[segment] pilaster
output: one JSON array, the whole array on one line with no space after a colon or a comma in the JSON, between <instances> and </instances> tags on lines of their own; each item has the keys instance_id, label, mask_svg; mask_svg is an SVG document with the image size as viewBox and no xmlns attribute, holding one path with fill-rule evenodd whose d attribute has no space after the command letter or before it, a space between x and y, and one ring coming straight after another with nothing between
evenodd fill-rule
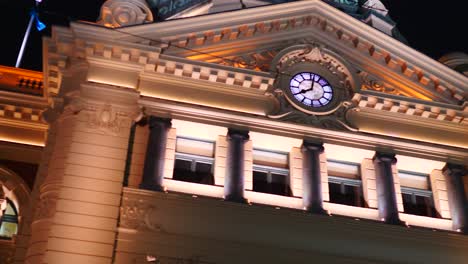
<instances>
[{"instance_id":1,"label":"pilaster","mask_svg":"<svg viewBox=\"0 0 468 264\"><path fill-rule=\"evenodd\" d=\"M391 224L400 224L397 201L394 178L393 171L392 167L397 161L394 154L383 153L377 152L374 157L373 161L375 169L376 180L377 198L378 203L379 217L385 222Z\"/></svg>"},{"instance_id":2,"label":"pilaster","mask_svg":"<svg viewBox=\"0 0 468 264\"><path fill-rule=\"evenodd\" d=\"M448 198L450 206L451 213L453 224L453 229L462 232L466 234L468 233L468 200L467 202L464 186L463 177L466 177L467 171L466 166L462 165L447 163L442 170L446 180Z\"/></svg>"},{"instance_id":3,"label":"pilaster","mask_svg":"<svg viewBox=\"0 0 468 264\"><path fill-rule=\"evenodd\" d=\"M304 207L309 211L313 213L318 213L320 214L324 213L323 204L322 178L320 164L320 156L324 151L323 144L319 143L315 143L304 141L302 146L303 162L303 199Z\"/></svg>"},{"instance_id":4,"label":"pilaster","mask_svg":"<svg viewBox=\"0 0 468 264\"><path fill-rule=\"evenodd\" d=\"M26 256L26 263L111 263L113 255L122 189L126 158L132 120L137 111L137 100L139 96L135 91L119 87L90 84L82 84L79 91L75 91L72 97L65 98L67 103L53 125L56 129L56 134L50 133L48 138L52 147L49 163L45 157L41 167L48 166L44 173L44 180L38 183L39 200L32 225L32 236Z\"/></svg>"},{"instance_id":5,"label":"pilaster","mask_svg":"<svg viewBox=\"0 0 468 264\"><path fill-rule=\"evenodd\" d=\"M240 202L245 202L244 194L245 174L244 164L245 154L245 145L249 138L248 131L244 131L232 129L228 130L227 138L228 146L227 151L227 155L226 174L224 187L225 195L225 199L229 201Z\"/></svg>"},{"instance_id":6,"label":"pilaster","mask_svg":"<svg viewBox=\"0 0 468 264\"><path fill-rule=\"evenodd\" d=\"M154 116L150 116L148 122L150 131L149 135L144 166L142 183L140 184L140 188L157 191L162 191L163 189L164 168L166 161L166 150L168 138L168 133L171 126L171 119L159 118Z\"/></svg>"}]
</instances>

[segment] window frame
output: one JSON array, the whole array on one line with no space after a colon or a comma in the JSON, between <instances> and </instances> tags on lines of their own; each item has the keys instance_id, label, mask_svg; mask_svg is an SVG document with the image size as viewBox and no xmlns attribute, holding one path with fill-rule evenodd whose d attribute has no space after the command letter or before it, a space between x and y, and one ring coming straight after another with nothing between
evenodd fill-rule
<instances>
[{"instance_id":1,"label":"window frame","mask_svg":"<svg viewBox=\"0 0 468 264\"><path fill-rule=\"evenodd\" d=\"M185 153L177 153L176 151L174 161L177 160L191 161L191 166L190 168L192 172L196 172L196 163L200 163L209 164L211 165L211 173L214 173L214 166L215 158L198 155L189 154Z\"/></svg>"},{"instance_id":2,"label":"window frame","mask_svg":"<svg viewBox=\"0 0 468 264\"><path fill-rule=\"evenodd\" d=\"M361 200L358 205L353 205L343 204L345 205L357 207L366 208L366 202L364 198L364 192L361 171L361 164L347 161L336 160L332 159L327 159L327 175L328 185L329 183L340 185L340 188L345 188L342 186L349 186L354 188L358 188L359 196ZM328 168L328 163L336 163L356 167L357 174L357 178L349 178L347 177L330 175L330 171ZM331 197L332 193L329 191L330 199L330 203L339 204L343 203L335 203L331 201Z\"/></svg>"},{"instance_id":3,"label":"window frame","mask_svg":"<svg viewBox=\"0 0 468 264\"><path fill-rule=\"evenodd\" d=\"M19 228L19 216L18 211L16 207L14 202L8 198L6 198L7 206L3 212L1 217L0 218L0 230L4 222L8 223L12 223L16 224L16 233L11 236L5 236L1 235L0 238L1 239L11 240L14 236L18 234ZM10 205L14 212L14 216L5 214L7 209L8 209L8 205Z\"/></svg>"},{"instance_id":4,"label":"window frame","mask_svg":"<svg viewBox=\"0 0 468 264\"><path fill-rule=\"evenodd\" d=\"M267 184L271 184L274 183L273 179L272 174L283 176L286 180L284 182L287 188L291 188L291 180L289 158L289 152L279 151L261 148L252 148L252 184L254 181L253 176L254 172L259 172L267 174ZM254 153L255 151L268 152L276 154L285 155L287 163L286 164L286 168L281 168L272 166L262 165L255 164ZM252 191L255 187L252 185ZM274 195L281 195L279 194L271 194ZM289 195L292 196L292 193ZM272 193L267 193L270 194Z\"/></svg>"},{"instance_id":5,"label":"window frame","mask_svg":"<svg viewBox=\"0 0 468 264\"><path fill-rule=\"evenodd\" d=\"M402 174L406 174L411 176L422 177L426 178L427 182L428 189L423 189L403 186L400 184L401 195L405 194L411 196L411 201L412 205L417 205L416 196L424 197L425 198L429 198L430 204L429 204L425 206L430 206L437 214L437 210L435 208L435 204L434 197L430 180L430 175L422 173L403 170L398 170L398 177L400 177L400 173ZM416 215L418 214L413 214L409 212L404 211L404 213L412 215ZM439 218L436 216L430 216L426 215L426 217ZM403 200L402 202L404 207L404 199L402 199Z\"/></svg>"}]
</instances>

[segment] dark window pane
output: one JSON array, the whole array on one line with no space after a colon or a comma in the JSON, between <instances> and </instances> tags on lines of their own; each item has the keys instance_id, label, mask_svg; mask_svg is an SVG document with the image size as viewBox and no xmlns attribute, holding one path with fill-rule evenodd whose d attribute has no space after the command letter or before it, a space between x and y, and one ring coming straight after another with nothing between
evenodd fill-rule
<instances>
[{"instance_id":1,"label":"dark window pane","mask_svg":"<svg viewBox=\"0 0 468 264\"><path fill-rule=\"evenodd\" d=\"M253 191L258 192L269 193L268 190L267 173L263 172L255 171L253 173Z\"/></svg>"},{"instance_id":2,"label":"dark window pane","mask_svg":"<svg viewBox=\"0 0 468 264\"><path fill-rule=\"evenodd\" d=\"M287 182L287 176L283 175L275 174L271 174L271 182L268 181L268 174L265 172L253 171L253 190L256 192L268 193L273 194L287 196L291 196L291 191L288 183Z\"/></svg>"},{"instance_id":3,"label":"dark window pane","mask_svg":"<svg viewBox=\"0 0 468 264\"><path fill-rule=\"evenodd\" d=\"M214 183L214 178L212 172L212 164L203 163L178 159L175 160L173 179L176 180L197 183L213 185ZM194 164L196 166L191 166Z\"/></svg>"},{"instance_id":4,"label":"dark window pane","mask_svg":"<svg viewBox=\"0 0 468 264\"><path fill-rule=\"evenodd\" d=\"M176 170L181 171L190 171L191 169L191 161L185 160L176 159L175 161L175 165L174 166Z\"/></svg>"},{"instance_id":5,"label":"dark window pane","mask_svg":"<svg viewBox=\"0 0 468 264\"><path fill-rule=\"evenodd\" d=\"M211 185L214 185L214 176L212 172L212 164L202 163L196 163L196 170L197 178L201 179L199 183Z\"/></svg>"},{"instance_id":6,"label":"dark window pane","mask_svg":"<svg viewBox=\"0 0 468 264\"><path fill-rule=\"evenodd\" d=\"M271 193L279 195L287 196L291 196L291 191L288 183L287 182L287 176L283 175L272 174L271 177L272 177L271 188Z\"/></svg>"},{"instance_id":7,"label":"dark window pane","mask_svg":"<svg viewBox=\"0 0 468 264\"><path fill-rule=\"evenodd\" d=\"M431 197L418 196L418 195L406 193L402 193L403 199L404 212L408 214L412 214L416 215L432 217L438 217L438 215L434 207L432 202Z\"/></svg>"},{"instance_id":8,"label":"dark window pane","mask_svg":"<svg viewBox=\"0 0 468 264\"><path fill-rule=\"evenodd\" d=\"M354 206L364 207L365 203L363 197L362 192L360 187L341 184L329 182L329 188L330 202L335 203L347 205Z\"/></svg>"}]
</instances>

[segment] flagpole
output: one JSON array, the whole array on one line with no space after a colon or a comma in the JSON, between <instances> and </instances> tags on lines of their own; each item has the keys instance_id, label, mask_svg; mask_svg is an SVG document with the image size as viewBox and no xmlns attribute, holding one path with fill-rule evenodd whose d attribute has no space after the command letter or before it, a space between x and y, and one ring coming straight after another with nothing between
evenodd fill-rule
<instances>
[{"instance_id":1,"label":"flagpole","mask_svg":"<svg viewBox=\"0 0 468 264\"><path fill-rule=\"evenodd\" d=\"M34 20L37 19L37 14L35 13L35 9L31 12L31 15L22 43L17 59L15 66L17 68L20 66L24 52L30 33L32 25ZM42 2L42 0L35 0L35 7L36 9L40 3Z\"/></svg>"},{"instance_id":2,"label":"flagpole","mask_svg":"<svg viewBox=\"0 0 468 264\"><path fill-rule=\"evenodd\" d=\"M31 15L26 32L25 33L22 43L17 59L15 67L17 68L20 67L24 51L30 32L34 18L34 16L32 13Z\"/></svg>"}]
</instances>

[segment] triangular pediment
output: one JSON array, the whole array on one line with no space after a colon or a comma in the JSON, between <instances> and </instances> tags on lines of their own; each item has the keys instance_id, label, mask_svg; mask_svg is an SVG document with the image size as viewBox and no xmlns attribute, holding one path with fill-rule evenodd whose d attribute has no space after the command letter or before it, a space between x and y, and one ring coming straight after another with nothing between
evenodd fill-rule
<instances>
[{"instance_id":1,"label":"triangular pediment","mask_svg":"<svg viewBox=\"0 0 468 264\"><path fill-rule=\"evenodd\" d=\"M465 99L468 83L466 77L431 59L400 42L321 1L301 1L276 5L176 20L117 29L108 36L114 40L144 44L159 48L164 56L185 58L191 60L239 68L245 68L265 73L269 72L271 61L279 51L293 45L311 43L319 43L338 53L356 68L362 78L363 84L360 88L365 91L449 104L460 105ZM91 32L79 32L79 26L74 27L79 34L89 35Z\"/></svg>"},{"instance_id":2,"label":"triangular pediment","mask_svg":"<svg viewBox=\"0 0 468 264\"><path fill-rule=\"evenodd\" d=\"M384 135L392 133L404 138L423 139L427 137L426 129L431 129L433 135L429 141L436 142L441 139L436 136L449 129L454 137L466 137L466 93L468 86L466 77L418 52L387 35L320 1L310 0L275 5L148 24L111 29L89 23L71 23L70 28L54 27L52 37L45 39L45 82L48 93L53 96L66 91L67 83L81 71L81 67L86 68L86 82L136 89L142 97L151 100L165 100L172 103L211 109L215 111L227 111L256 116L262 119L298 123L313 127L320 127ZM291 61L300 64L302 59L317 66L317 73L321 69L336 76L326 76L327 80L337 81L332 86L342 95L333 97L333 103L308 110L294 102L289 85L272 68L294 65Z\"/></svg>"}]
</instances>

